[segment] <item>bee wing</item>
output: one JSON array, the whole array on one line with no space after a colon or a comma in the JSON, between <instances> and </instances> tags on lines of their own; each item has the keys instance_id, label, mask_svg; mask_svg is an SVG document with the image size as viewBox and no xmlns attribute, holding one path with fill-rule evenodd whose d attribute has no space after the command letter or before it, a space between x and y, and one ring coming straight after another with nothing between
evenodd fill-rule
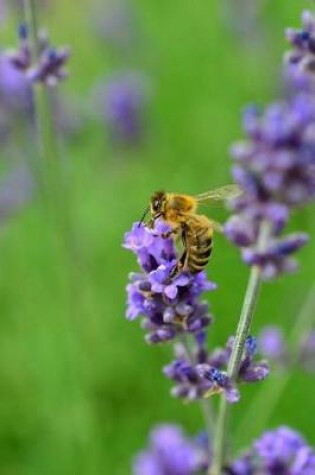
<instances>
[{"instance_id":1,"label":"bee wing","mask_svg":"<svg viewBox=\"0 0 315 475\"><path fill-rule=\"evenodd\" d=\"M237 197L241 195L242 191L239 185L235 184L229 184L231 185L226 185L195 196L198 203L211 202L223 202Z\"/></svg>"}]
</instances>

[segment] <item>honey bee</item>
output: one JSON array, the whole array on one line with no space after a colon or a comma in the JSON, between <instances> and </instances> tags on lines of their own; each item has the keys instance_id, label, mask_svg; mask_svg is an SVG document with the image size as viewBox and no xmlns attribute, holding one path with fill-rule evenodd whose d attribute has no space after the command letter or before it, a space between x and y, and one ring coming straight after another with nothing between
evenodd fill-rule
<instances>
[{"instance_id":1,"label":"honey bee","mask_svg":"<svg viewBox=\"0 0 315 475\"><path fill-rule=\"evenodd\" d=\"M163 191L157 191L151 196L150 204L145 211L140 223L144 221L148 211L152 215L147 225L152 229L157 218L162 218L171 228L169 232L163 234L162 237L167 238L172 236L181 238L183 245L183 251L170 275L171 278L175 277L179 272L187 270L192 273L197 273L203 270L209 261L213 246L213 237L214 231L223 231L220 224L197 212L199 204L210 202L208 203L223 202L241 195L241 190L239 186L235 184L230 184L195 196L173 193L167 193Z\"/></svg>"}]
</instances>

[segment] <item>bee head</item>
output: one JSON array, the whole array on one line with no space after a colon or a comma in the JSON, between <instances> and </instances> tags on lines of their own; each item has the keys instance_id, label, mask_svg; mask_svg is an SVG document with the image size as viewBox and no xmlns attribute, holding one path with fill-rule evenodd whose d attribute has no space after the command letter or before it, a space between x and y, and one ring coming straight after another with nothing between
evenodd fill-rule
<instances>
[{"instance_id":1,"label":"bee head","mask_svg":"<svg viewBox=\"0 0 315 475\"><path fill-rule=\"evenodd\" d=\"M156 191L152 196L151 198L150 207L152 218L154 219L158 218L164 214L165 201L166 195L163 191Z\"/></svg>"},{"instance_id":2,"label":"bee head","mask_svg":"<svg viewBox=\"0 0 315 475\"><path fill-rule=\"evenodd\" d=\"M164 214L165 205L166 199L166 193L162 191L157 191L152 195L150 203L150 208L151 214L153 219L156 219Z\"/></svg>"},{"instance_id":3,"label":"bee head","mask_svg":"<svg viewBox=\"0 0 315 475\"><path fill-rule=\"evenodd\" d=\"M151 219L148 223L148 227L153 228L155 220L164 214L165 205L166 199L166 193L164 192L155 192L151 198L149 206L145 209L144 213L139 223L139 227L143 223L149 211L150 211L151 215Z\"/></svg>"}]
</instances>

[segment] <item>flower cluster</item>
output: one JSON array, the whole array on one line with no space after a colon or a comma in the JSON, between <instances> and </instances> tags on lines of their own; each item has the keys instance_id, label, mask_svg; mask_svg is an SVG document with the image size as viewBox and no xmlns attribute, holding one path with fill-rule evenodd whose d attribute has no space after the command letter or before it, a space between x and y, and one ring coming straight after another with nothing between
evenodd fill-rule
<instances>
[{"instance_id":1,"label":"flower cluster","mask_svg":"<svg viewBox=\"0 0 315 475\"><path fill-rule=\"evenodd\" d=\"M315 472L315 452L298 433L287 427L283 426L275 430L264 433L261 438L254 442L253 447L241 458L233 463L227 472L231 475L279 475L283 474L290 475L313 475Z\"/></svg>"},{"instance_id":2,"label":"flower cluster","mask_svg":"<svg viewBox=\"0 0 315 475\"><path fill-rule=\"evenodd\" d=\"M187 438L179 426L169 424L165 424L156 427L150 434L150 447L146 450L140 453L135 459L133 471L134 475L191 475L199 473L201 470L205 470L208 464L207 458L207 454L203 445L199 443L198 439L195 440Z\"/></svg>"},{"instance_id":3,"label":"flower cluster","mask_svg":"<svg viewBox=\"0 0 315 475\"><path fill-rule=\"evenodd\" d=\"M315 450L309 446L299 433L286 426L282 426L276 429L263 433L243 455L223 468L226 475L313 475L315 471ZM188 438L177 425L165 424L156 427L150 434L150 445L148 449L139 453L134 462L133 475L186 475L205 474L210 461L206 448L206 444L202 443L202 437Z\"/></svg>"},{"instance_id":4,"label":"flower cluster","mask_svg":"<svg viewBox=\"0 0 315 475\"><path fill-rule=\"evenodd\" d=\"M171 340L177 336L185 333L198 334L211 323L212 318L208 310L208 305L200 300L202 293L214 289L215 285L208 281L204 272L193 275L183 271L174 278L170 278L170 274L177 261L175 246L171 238L166 239L161 236L169 230L169 226L161 221L156 224L154 231L138 223L134 224L132 230L125 235L124 247L133 251L137 256L142 272L130 274L130 282L127 287L128 299L127 318L132 320L140 316L144 316L143 328L148 332L145 339L149 343L158 343Z\"/></svg>"},{"instance_id":5,"label":"flower cluster","mask_svg":"<svg viewBox=\"0 0 315 475\"><path fill-rule=\"evenodd\" d=\"M135 145L140 143L144 137L145 125L144 117L148 99L148 93L147 80L140 72L134 71L125 71L114 75L98 85L94 93L95 99L95 109L99 110L99 114L106 124L110 133L111 140L116 144Z\"/></svg>"},{"instance_id":6,"label":"flower cluster","mask_svg":"<svg viewBox=\"0 0 315 475\"><path fill-rule=\"evenodd\" d=\"M243 193L234 203L234 208L238 213L229 220L225 228L227 236L236 244L241 247L244 261L250 265L259 265L263 270L264 278L272 278L284 272L291 272L296 269L296 262L291 256L306 243L309 237L304 233L297 233L282 237L280 234L288 220L291 208L301 206L315 198L315 99L302 94L295 96L290 102L274 103L263 112L255 108L247 109L244 116L244 126L248 137L247 141L235 144L232 148L232 155L234 159L233 175L236 182L241 186ZM257 240L263 223L267 223L270 228L268 239L261 248Z\"/></svg>"},{"instance_id":7,"label":"flower cluster","mask_svg":"<svg viewBox=\"0 0 315 475\"><path fill-rule=\"evenodd\" d=\"M300 81L295 84L294 93L286 100L272 104L263 110L253 106L245 110L243 122L247 140L234 144L230 150L234 163L232 172L235 181L241 186L243 193L233 204L234 210L238 213L230 219L225 228L227 236L242 249L243 260L250 265L257 265L261 267L265 278L272 278L285 272L292 272L298 266L292 255L306 243L309 237L304 233L297 233L282 237L281 233L288 221L291 209L295 207L300 207L315 199L315 97ZM314 16L306 11L303 15L304 27L302 31L288 29L287 36L294 48L286 57L286 63L292 66L289 71L295 79L297 67L304 69L305 65L314 63L315 23ZM258 238L262 225L270 227L268 237L265 242L259 244Z\"/></svg>"},{"instance_id":8,"label":"flower cluster","mask_svg":"<svg viewBox=\"0 0 315 475\"><path fill-rule=\"evenodd\" d=\"M285 340L283 333L280 327L274 326L264 327L259 336L259 349L260 353L276 366L280 369L286 369L288 370L295 366L305 371L313 373L315 370L315 331L314 329L305 335L301 336L298 340L294 342L294 348L290 349L288 344Z\"/></svg>"},{"instance_id":9,"label":"flower cluster","mask_svg":"<svg viewBox=\"0 0 315 475\"><path fill-rule=\"evenodd\" d=\"M223 392L228 402L233 403L238 402L240 395L237 385L231 381L227 374L227 366L231 355L234 339L233 337L229 338L227 345L223 348L216 348L209 355L205 345L205 334L200 334L196 336L196 350L193 352L187 350L187 346L179 342L175 347L175 360L169 365L164 368L164 374L176 383L172 390L171 394L176 397L184 398L190 400L208 397L214 394ZM246 341L245 350L243 355L237 380L238 383L245 382L250 383L260 381L266 378L269 373L269 368L266 361L254 361L257 347L255 338L249 336Z\"/></svg>"},{"instance_id":10,"label":"flower cluster","mask_svg":"<svg viewBox=\"0 0 315 475\"><path fill-rule=\"evenodd\" d=\"M296 86L308 89L311 85L311 80L315 70L315 15L309 11L304 11L302 14L302 29L288 28L286 31L286 36L288 41L294 48L284 56L285 63L288 67L288 72Z\"/></svg>"},{"instance_id":11,"label":"flower cluster","mask_svg":"<svg viewBox=\"0 0 315 475\"><path fill-rule=\"evenodd\" d=\"M7 52L7 56L13 66L19 71L23 72L31 82L37 82L45 84L49 86L54 86L68 75L66 68L70 53L69 49L66 47L55 48L51 46L47 34L42 33L38 40L40 52L39 59L35 61L31 49L28 32L28 28L25 24L21 24L19 30L19 46L17 50Z\"/></svg>"},{"instance_id":12,"label":"flower cluster","mask_svg":"<svg viewBox=\"0 0 315 475\"><path fill-rule=\"evenodd\" d=\"M11 63L6 54L0 52L0 137L2 146L7 143L12 139L17 127L23 124L25 127L29 125L26 120L32 113L32 95L31 86L24 74L16 69Z\"/></svg>"},{"instance_id":13,"label":"flower cluster","mask_svg":"<svg viewBox=\"0 0 315 475\"><path fill-rule=\"evenodd\" d=\"M233 338L230 338L226 347L217 349L209 355L206 346L206 329L212 319L208 311L208 304L199 300L204 291L214 289L215 285L207 280L204 272L193 274L184 271L171 279L170 274L176 263L176 250L172 239L162 237L170 228L163 221L158 221L154 230L135 223L131 231L126 233L124 246L137 254L138 262L144 272L130 275L130 282L127 287L128 299L127 317L131 320L144 315L143 327L147 330L146 340L150 343L158 343L180 338L175 347L175 359L163 369L164 374L176 383L171 392L173 396L191 400L198 399L222 392L230 403L238 402L240 396L238 388L227 375L227 365L232 352ZM239 372L238 382L253 382L265 379L269 372L266 361L254 362L256 350L256 339L248 336ZM189 334L193 338L192 343L185 338Z\"/></svg>"}]
</instances>

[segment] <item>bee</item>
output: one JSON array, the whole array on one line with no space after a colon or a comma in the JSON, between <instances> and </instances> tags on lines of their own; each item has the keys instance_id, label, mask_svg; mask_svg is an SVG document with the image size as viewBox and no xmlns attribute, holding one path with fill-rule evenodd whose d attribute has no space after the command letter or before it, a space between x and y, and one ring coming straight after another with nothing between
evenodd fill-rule
<instances>
[{"instance_id":1,"label":"bee","mask_svg":"<svg viewBox=\"0 0 315 475\"><path fill-rule=\"evenodd\" d=\"M171 228L169 232L163 234L162 237L167 238L172 237L180 237L183 244L183 251L170 275L171 278L175 277L179 272L186 270L195 274L203 270L209 262L213 246L213 237L214 231L223 231L220 224L197 212L200 204L208 202L211 203L222 202L235 198L241 194L241 190L239 186L235 184L231 184L194 196L183 194L171 193L167 193L163 191L158 191L153 194L149 204L139 224L143 222L148 212L150 212L151 217L148 223L149 228L153 228L155 221L159 218L163 219Z\"/></svg>"}]
</instances>

